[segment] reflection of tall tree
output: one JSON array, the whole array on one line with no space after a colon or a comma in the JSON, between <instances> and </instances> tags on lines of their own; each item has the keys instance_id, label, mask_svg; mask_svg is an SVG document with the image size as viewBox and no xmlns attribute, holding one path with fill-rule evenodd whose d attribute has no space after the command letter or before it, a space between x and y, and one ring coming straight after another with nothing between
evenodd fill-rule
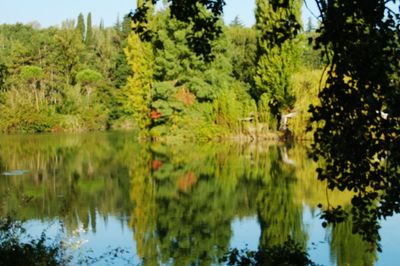
<instances>
[{"instance_id":1,"label":"reflection of tall tree","mask_svg":"<svg viewBox=\"0 0 400 266\"><path fill-rule=\"evenodd\" d=\"M171 263L178 265L202 264L209 265L216 262L228 248L232 232L230 226L235 215L246 215L255 204L252 195L256 194L257 186L256 180L244 180L246 176L253 176L248 172L251 163L238 147L232 146L222 148L212 145L201 145L193 147L181 146L172 146L168 147L157 145L152 147L151 153L140 151L143 158L135 167L131 194L135 207L131 224L135 231L135 238L137 242L138 253L145 263L154 264L158 262ZM147 169L137 169L142 166Z\"/></svg>"},{"instance_id":2,"label":"reflection of tall tree","mask_svg":"<svg viewBox=\"0 0 400 266\"><path fill-rule=\"evenodd\" d=\"M277 147L269 148L270 160L270 165L265 174L263 181L265 185L259 193L257 207L258 205L258 214L262 231L260 242L260 249L266 248L276 245L282 245L289 237L304 246L306 243L306 236L302 226L302 205L296 203L293 196L296 180L294 174L294 169L292 166L283 164Z\"/></svg>"},{"instance_id":3,"label":"reflection of tall tree","mask_svg":"<svg viewBox=\"0 0 400 266\"><path fill-rule=\"evenodd\" d=\"M288 151L288 157L295 162L296 189L294 189L294 199L298 202L302 202L307 205L313 212L317 210L318 204L329 205L335 207L339 205L344 206L350 203L353 194L349 192L342 192L338 190L331 191L327 189L327 182L322 182L317 179L317 174L316 169L321 165L308 158L307 148L298 144Z\"/></svg>"},{"instance_id":4,"label":"reflection of tall tree","mask_svg":"<svg viewBox=\"0 0 400 266\"><path fill-rule=\"evenodd\" d=\"M347 221L337 224L332 228L331 245L330 244L332 261L336 261L337 266L346 265L361 265L365 266L374 265L376 258L376 248L374 243L370 243L363 241L361 236L353 233L352 224L352 220L347 220Z\"/></svg>"},{"instance_id":5,"label":"reflection of tall tree","mask_svg":"<svg viewBox=\"0 0 400 266\"><path fill-rule=\"evenodd\" d=\"M134 208L129 225L134 229L134 236L137 247L137 254L146 264L153 265L157 265L157 236L155 235L156 219L156 204L155 200L156 194L155 187L155 181L151 174L152 166L152 157L147 147L141 147L137 154L141 154L133 162L131 172L131 198Z\"/></svg>"},{"instance_id":6,"label":"reflection of tall tree","mask_svg":"<svg viewBox=\"0 0 400 266\"><path fill-rule=\"evenodd\" d=\"M302 201L309 206L312 210L316 208L317 204L321 203L328 204L335 207L339 205L346 206L350 205L353 194L349 192L336 190L332 191L327 189L327 183L316 179L317 173L315 171L319 164L307 158L307 150L299 145L290 150L289 157L296 162L296 186L295 197L298 202ZM331 228L331 236L330 243L332 263L339 265L373 265L376 258L375 246L363 241L359 235L353 234L352 229L352 221L348 220Z\"/></svg>"},{"instance_id":7,"label":"reflection of tall tree","mask_svg":"<svg viewBox=\"0 0 400 266\"><path fill-rule=\"evenodd\" d=\"M198 182L194 188L188 193L179 192L175 197L160 197L157 201L160 211L157 227L160 239L164 262L166 262L170 257L174 259L176 265L188 265L200 262L205 265L210 265L216 258L221 257L228 246L231 235L230 223L234 215L234 207L229 198L221 198L222 193L214 187L213 183L206 180L209 177L203 176Z\"/></svg>"}]
</instances>

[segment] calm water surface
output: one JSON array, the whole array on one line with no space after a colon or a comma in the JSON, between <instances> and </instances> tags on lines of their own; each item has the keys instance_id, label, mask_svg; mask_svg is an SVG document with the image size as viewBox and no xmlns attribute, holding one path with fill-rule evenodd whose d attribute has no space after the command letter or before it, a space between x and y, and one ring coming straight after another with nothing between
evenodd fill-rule
<instances>
[{"instance_id":1,"label":"calm water surface","mask_svg":"<svg viewBox=\"0 0 400 266\"><path fill-rule=\"evenodd\" d=\"M284 243L289 237L305 247L313 261L322 265L396 265L400 246L400 217L396 216L382 222L381 232L383 253L367 252L367 244L351 232L351 221L332 228L322 228L317 203L328 203L349 206L351 194L326 192L326 185L316 180L315 173L316 164L308 159L306 147L300 144L290 147L272 143L252 144L225 143L170 145L138 143L132 133L113 132L67 135L0 136L0 191L2 216L10 214L27 221L26 225L32 235L39 235L45 230L49 235L64 238L75 261L87 255L98 257L115 248L123 248L126 252L112 263L121 265L150 264L187 265L192 264L211 265L218 264L218 260L229 248L246 248L254 250ZM112 262L102 260L97 265L106 265Z\"/></svg>"}]
</instances>

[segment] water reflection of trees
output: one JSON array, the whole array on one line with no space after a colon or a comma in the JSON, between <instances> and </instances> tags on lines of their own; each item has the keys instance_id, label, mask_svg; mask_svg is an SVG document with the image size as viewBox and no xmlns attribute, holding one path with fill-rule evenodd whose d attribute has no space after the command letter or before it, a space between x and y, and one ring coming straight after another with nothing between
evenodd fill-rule
<instances>
[{"instance_id":1,"label":"water reflection of trees","mask_svg":"<svg viewBox=\"0 0 400 266\"><path fill-rule=\"evenodd\" d=\"M26 175L18 176L2 176L0 183L0 192L3 202L1 210L2 215L13 215L17 219L56 219L61 216L65 222L66 226L73 229L81 222L86 230L89 226L96 231L96 213L104 216L110 213L127 215L129 202L125 200L129 194L129 188L128 167L134 151L130 149L133 143L127 136L118 140L112 138L112 135L96 134L86 134L88 135L64 136L39 135L35 136L13 136L2 137L0 141L1 159L0 173L16 169L25 169L29 171ZM124 143L130 144L123 150Z\"/></svg>"},{"instance_id":2,"label":"water reflection of trees","mask_svg":"<svg viewBox=\"0 0 400 266\"><path fill-rule=\"evenodd\" d=\"M169 147L151 146L151 158L146 164L152 167L150 172L133 171L132 181L133 185L131 194L134 206L131 222L134 229L139 254L143 259L145 263L158 259L165 263L172 260L176 265L187 265L194 263L210 264L222 256L227 249L232 234L230 226L231 222L235 216L240 215L244 216L255 211L249 210L251 206L255 206L255 194L257 187L256 181L252 182L242 182L241 177L245 176L246 168L242 158L238 157L227 151L228 146L220 148L213 146L204 146L189 147L177 146ZM136 193L140 187L148 189L142 193ZM143 200L142 194L152 195L147 200ZM138 215L146 212L151 214L142 216ZM237 159L234 161L230 160L229 156Z\"/></svg>"},{"instance_id":3,"label":"water reflection of trees","mask_svg":"<svg viewBox=\"0 0 400 266\"><path fill-rule=\"evenodd\" d=\"M131 220L138 248L138 253L145 263L153 264L159 261L183 265L195 263L213 264L229 247L229 241L232 235L230 224L234 218L257 214L261 227L260 250L284 244L290 237L306 249L308 235L302 221L303 204L309 204L315 212L318 203L326 199L325 185L314 179L316 164L307 159L306 151L302 146L289 150L288 155L296 164L295 166L282 161L283 149L275 145L253 145L221 144L217 145L207 144L208 145L174 146L153 145L147 149L149 155L143 157L143 162L136 162L136 166L146 166L148 170L144 171L138 169L132 171L132 190L131 197L134 207ZM336 232L352 233L346 226L347 231L332 230L332 244L339 243L338 247L346 244L339 241L350 237ZM329 199L332 204L339 198L338 204L349 204L350 195L340 196L329 191ZM368 246L358 243L361 255ZM339 251L332 249L332 257L341 256ZM348 261L346 257L339 261Z\"/></svg>"},{"instance_id":4,"label":"water reflection of trees","mask_svg":"<svg viewBox=\"0 0 400 266\"><path fill-rule=\"evenodd\" d=\"M268 143L250 144L227 143L211 144L169 145L136 143L132 135L124 133L67 136L3 137L0 141L0 172L26 168L30 173L22 176L3 176L0 182L1 212L2 216L13 213L20 219L62 219L71 232L81 223L85 229L96 230L97 219L106 219L110 214L120 218L123 224L128 216L132 228L138 256L147 264L152 265L160 262L184 265L193 263L212 264L228 250L232 236L231 224L234 219L257 215L261 227L260 250L283 244L289 237L299 243L302 248L306 248L308 239L307 229L303 224L303 206L308 205L316 216L318 203L327 201L326 185L315 178L316 164L306 158L307 150L300 145L290 148ZM368 247L359 240L351 236L351 224L344 224L330 229L331 255L339 264L354 263L372 264L375 252L366 260L365 251ZM352 195L327 192L330 204L348 205ZM345 251L354 250L353 245L357 245L357 256L350 257Z\"/></svg>"},{"instance_id":5,"label":"water reflection of trees","mask_svg":"<svg viewBox=\"0 0 400 266\"><path fill-rule=\"evenodd\" d=\"M339 266L344 265L374 265L377 258L376 250L374 243L370 243L363 241L361 236L358 234L353 234L352 221L348 220L336 225L332 228L330 240L331 260Z\"/></svg>"},{"instance_id":6,"label":"water reflection of trees","mask_svg":"<svg viewBox=\"0 0 400 266\"><path fill-rule=\"evenodd\" d=\"M258 210L258 214L262 230L260 245L260 249L268 248L272 246L281 245L289 238L293 240L305 248L307 239L302 223L302 207L301 202L296 202L294 196L294 191L297 180L295 174L295 169L292 165L282 163L281 159L282 155L277 149L270 149L269 153L270 163L269 168L265 169L264 184L263 188L259 193Z\"/></svg>"}]
</instances>

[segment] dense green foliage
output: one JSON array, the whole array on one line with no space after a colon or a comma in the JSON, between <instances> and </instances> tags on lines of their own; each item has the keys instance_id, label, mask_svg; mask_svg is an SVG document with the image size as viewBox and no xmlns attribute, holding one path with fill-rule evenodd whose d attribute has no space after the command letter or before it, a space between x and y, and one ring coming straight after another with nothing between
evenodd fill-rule
<instances>
[{"instance_id":1,"label":"dense green foliage","mask_svg":"<svg viewBox=\"0 0 400 266\"><path fill-rule=\"evenodd\" d=\"M311 107L312 120L319 125L315 134L313 158L325 161L325 165L319 169L319 179L327 180L331 189L349 190L354 192L352 213L354 225L354 231L362 233L363 238L375 243L379 241L379 219L384 218L400 211L399 197L400 181L399 177L400 139L399 77L400 55L399 28L400 22L399 1L380 1L358 2L342 0L344 1L319 1L322 20L316 44L323 47L329 59L328 63L326 84L319 94L320 103ZM334 223L344 219L346 212L342 209L333 208L327 205L323 217ZM389 7L388 2L393 2Z\"/></svg>"},{"instance_id":2,"label":"dense green foliage","mask_svg":"<svg viewBox=\"0 0 400 266\"><path fill-rule=\"evenodd\" d=\"M201 56L205 61L209 62L213 60L214 56L212 52L212 42L218 38L222 32L222 28L219 22L225 2L224 0L194 0L190 1L182 0L168 0L170 8L170 17L186 23L190 30L186 33L187 43L190 48L197 56ZM151 28L147 27L149 16L149 11L159 0L141 0L137 2L137 8L135 12L131 13L131 16L137 25L134 29L141 39L148 41L155 33Z\"/></svg>"},{"instance_id":3,"label":"dense green foliage","mask_svg":"<svg viewBox=\"0 0 400 266\"><path fill-rule=\"evenodd\" d=\"M126 31L120 23L114 27L101 30L91 25L91 14L88 15L86 28L83 15L79 14L77 25L71 21L67 21L59 28L39 29L29 25L0 25L0 38L1 42L0 53L1 76L0 105L0 130L8 132L26 132L99 130L113 126L114 122L121 116L118 100L120 92L121 83L125 84L127 77L130 73L122 49L126 42ZM129 22L129 18L123 19Z\"/></svg>"},{"instance_id":4,"label":"dense green foliage","mask_svg":"<svg viewBox=\"0 0 400 266\"><path fill-rule=\"evenodd\" d=\"M145 95L141 97L144 107L135 109L136 113L142 110L152 110L143 114L138 114L152 120L147 126L153 138L178 135L186 137L207 138L214 137L226 128L232 132L238 132L238 119L246 114L244 103L239 101L237 97L241 97L251 105L251 99L244 93L240 93L241 85L232 78L232 68L229 53L229 43L226 35L213 44L213 56L215 60L209 63L205 61L190 49L186 36L191 32L190 24L174 19L170 19L169 10L158 12L148 23L147 28L151 28L156 33L150 41L142 41L136 37L136 43L143 43L154 56L153 64L148 69L149 60L145 60L141 65L133 65L133 78L128 82L128 86L134 86L135 78L145 71L140 72L136 69L145 70L151 75ZM127 50L127 54L136 51L133 40ZM132 64L141 64L135 58L128 57ZM131 40L137 35L134 31L131 35ZM236 86L237 92L233 90Z\"/></svg>"},{"instance_id":5,"label":"dense green foliage","mask_svg":"<svg viewBox=\"0 0 400 266\"><path fill-rule=\"evenodd\" d=\"M87 15L86 24L83 13L78 15L77 23L67 21L59 28L40 29L21 24L0 26L0 87L0 130L4 132L41 132L101 130L111 128L139 128L142 136L157 139L171 137L198 139L213 139L220 137L237 136L243 138L277 137L267 131L277 128L270 123L279 124L280 113L292 111L295 105L291 82L294 73L300 65L307 66L309 58L318 61L316 54L310 55L310 47L307 43L306 33L297 39L283 44L286 48L272 47L270 40L263 38L264 31L243 27L238 19L229 26L224 25L218 15L222 3L188 6L186 10L183 5L175 1L169 6L155 10L152 1L138 1L138 12L133 23L127 15L112 28L97 27L92 25L91 13ZM278 74L271 60L268 74L261 69L267 52L274 55L274 62L284 62L285 67ZM179 13L182 8L189 13L195 12L191 20L186 19ZM279 108L271 109L271 98L279 100ZM199 33L203 26L208 29L203 35ZM300 121L302 129L306 128L305 121ZM211 23L201 26L195 24L199 22ZM136 19L140 12L145 19ZM263 29L267 30L272 25L266 24ZM277 80L283 86L273 85ZM268 85L265 80L271 81Z\"/></svg>"},{"instance_id":6,"label":"dense green foliage","mask_svg":"<svg viewBox=\"0 0 400 266\"><path fill-rule=\"evenodd\" d=\"M264 40L262 31L243 27L237 19L229 28L223 25L222 21L215 22L220 30L217 38L210 40L211 49L208 54L213 60L209 61L192 49L188 36L193 33L192 23L174 15L172 6L155 13L149 0L138 6L138 11L144 19L134 18L133 26L134 30L131 34L126 52L133 74L127 85L126 96L130 105L135 107L130 109L141 129L146 129L154 139L178 136L187 138L208 139L219 137L236 136L248 138L265 137L268 130L277 128L270 126L272 118L279 125L280 112L291 111L295 101L291 89L291 78L300 65L306 65L301 59L310 57L304 56L308 47L306 37L287 41L273 49L271 40ZM266 59L260 53L270 53L275 48L274 65L284 62L281 72L275 74L275 68L271 67L268 73L260 74L260 67ZM279 100L279 108L270 108L271 98ZM206 8L202 11L204 16L214 16ZM296 3L296 20L299 16L300 4ZM264 29L266 30L273 25L265 24ZM266 84L265 79L270 79L270 83ZM275 83L283 81L282 86ZM305 120L302 126L305 130ZM139 7L146 7L142 11ZM279 21L277 16L275 24Z\"/></svg>"}]
</instances>

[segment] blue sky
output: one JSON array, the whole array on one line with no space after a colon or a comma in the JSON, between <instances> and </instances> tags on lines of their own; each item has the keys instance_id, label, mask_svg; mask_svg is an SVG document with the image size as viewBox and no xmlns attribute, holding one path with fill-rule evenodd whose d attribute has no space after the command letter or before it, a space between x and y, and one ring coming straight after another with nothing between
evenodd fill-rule
<instances>
[{"instance_id":1,"label":"blue sky","mask_svg":"<svg viewBox=\"0 0 400 266\"><path fill-rule=\"evenodd\" d=\"M136 0L0 0L0 23L4 23L13 24L18 22L27 23L34 21L39 22L42 27L46 27L54 25L60 25L63 20L70 19L76 19L79 13L87 14L92 11L93 23L98 25L103 18L105 26L111 26L116 22L118 15L121 17L136 7ZM224 19L226 23L231 22L235 16L239 16L240 20L247 26L253 25L255 21L254 16L255 0L226 0L226 5L224 9ZM310 15L304 14L305 18Z\"/></svg>"},{"instance_id":2,"label":"blue sky","mask_svg":"<svg viewBox=\"0 0 400 266\"><path fill-rule=\"evenodd\" d=\"M54 25L59 25L66 19L75 19L80 12L86 14L92 11L93 23L98 24L103 18L105 26L111 26L116 22L118 14L121 17L136 7L136 0L7 0L0 0L2 2L0 5L0 23L7 23L12 24L17 22L26 23L36 21L40 23L42 27ZM254 12L255 0L226 0L227 4L224 9L224 20L229 23L237 14L245 25L250 26L255 23Z\"/></svg>"}]
</instances>

